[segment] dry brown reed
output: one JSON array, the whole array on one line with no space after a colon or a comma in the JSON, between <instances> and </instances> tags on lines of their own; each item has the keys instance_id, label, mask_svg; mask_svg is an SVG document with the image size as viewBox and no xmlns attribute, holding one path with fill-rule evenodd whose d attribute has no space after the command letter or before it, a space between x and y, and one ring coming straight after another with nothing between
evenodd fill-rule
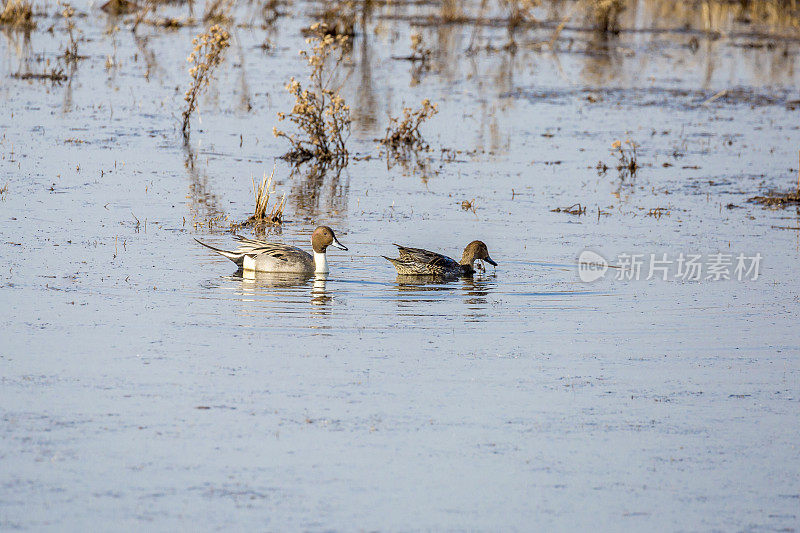
<instances>
[{"instance_id":1,"label":"dry brown reed","mask_svg":"<svg viewBox=\"0 0 800 533\"><path fill-rule=\"evenodd\" d=\"M277 137L283 137L289 141L291 148L283 157L297 165L313 159L320 165L345 166L349 160L346 142L349 137L351 120L349 107L339 92L340 87L335 84L338 71L347 58L343 47L348 41L348 37L343 35L334 36L328 33L325 23L317 23L310 28L312 35L305 40L311 46L311 50L301 50L300 54L307 62L311 70L308 88L304 88L299 81L292 78L286 88L295 98L294 106L289 113L278 113L278 121L288 120L295 125L297 133L289 133L273 128L273 134Z\"/></svg>"},{"instance_id":2,"label":"dry brown reed","mask_svg":"<svg viewBox=\"0 0 800 533\"><path fill-rule=\"evenodd\" d=\"M791 205L800 205L800 165L798 168L798 175L796 191L787 193L770 193L766 195L753 197L748 200L754 202L771 207L785 207Z\"/></svg>"},{"instance_id":3,"label":"dry brown reed","mask_svg":"<svg viewBox=\"0 0 800 533\"><path fill-rule=\"evenodd\" d=\"M506 11L507 15L507 28L512 31L522 24L528 22L535 22L534 10L541 4L540 0L499 0L500 7Z\"/></svg>"},{"instance_id":4,"label":"dry brown reed","mask_svg":"<svg viewBox=\"0 0 800 533\"><path fill-rule=\"evenodd\" d=\"M334 37L339 36L344 36L351 37L355 36L355 29L357 17L356 2L352 0L339 0L335 1L329 0L323 3L325 7L322 12L318 14L318 19L323 24L319 27L324 30L326 34Z\"/></svg>"},{"instance_id":5,"label":"dry brown reed","mask_svg":"<svg viewBox=\"0 0 800 533\"><path fill-rule=\"evenodd\" d=\"M286 202L286 195L284 194L280 201L273 205L271 210L267 212L271 195L270 190L275 171L274 167L269 177L265 173L258 186L253 179L253 188L255 199L255 207L254 214L247 220L245 224L256 224L261 225L265 224L278 225L283 223L283 213Z\"/></svg>"},{"instance_id":6,"label":"dry brown reed","mask_svg":"<svg viewBox=\"0 0 800 533\"><path fill-rule=\"evenodd\" d=\"M64 18L69 40L63 56L66 63L74 62L81 58L78 53L78 41L76 36L77 32L74 20L75 11L69 3L62 3L59 5L63 6L62 17Z\"/></svg>"},{"instance_id":7,"label":"dry brown reed","mask_svg":"<svg viewBox=\"0 0 800 533\"><path fill-rule=\"evenodd\" d=\"M624 178L628 176L634 177L640 167L638 161L638 145L629 138L623 142L618 140L612 144L612 153L617 159L616 169L620 172L620 177Z\"/></svg>"},{"instance_id":8,"label":"dry brown reed","mask_svg":"<svg viewBox=\"0 0 800 533\"><path fill-rule=\"evenodd\" d=\"M34 28L36 24L33 18L32 2L29 0L6 0L5 4L0 12L0 25L2 25L17 29L29 30Z\"/></svg>"},{"instance_id":9,"label":"dry brown reed","mask_svg":"<svg viewBox=\"0 0 800 533\"><path fill-rule=\"evenodd\" d=\"M387 128L385 137L378 142L393 152L401 152L426 150L430 147L425 141L420 131L422 124L438 113L438 106L425 99L418 110L413 110L408 107L404 107L402 118L389 117L390 123Z\"/></svg>"},{"instance_id":10,"label":"dry brown reed","mask_svg":"<svg viewBox=\"0 0 800 533\"><path fill-rule=\"evenodd\" d=\"M10 74L12 78L23 80L29 80L50 81L55 85L67 80L68 76L64 74L63 69L59 66L55 66L48 70L39 73L31 72L18 72Z\"/></svg>"},{"instance_id":11,"label":"dry brown reed","mask_svg":"<svg viewBox=\"0 0 800 533\"><path fill-rule=\"evenodd\" d=\"M230 45L230 34L218 25L212 25L207 32L200 34L193 39L192 43L194 47L186 61L192 65L189 70L191 80L190 85L184 96L187 106L182 115L182 132L185 140L188 140L190 129L190 118L197 106L199 96L204 88L209 85L214 71L224 59L224 52Z\"/></svg>"},{"instance_id":12,"label":"dry brown reed","mask_svg":"<svg viewBox=\"0 0 800 533\"><path fill-rule=\"evenodd\" d=\"M413 61L418 61L424 63L428 63L432 55L432 51L424 45L423 39L421 34L417 32L411 34L410 38L411 40L411 49L412 53L409 59Z\"/></svg>"},{"instance_id":13,"label":"dry brown reed","mask_svg":"<svg viewBox=\"0 0 800 533\"><path fill-rule=\"evenodd\" d=\"M596 31L600 33L619 33L619 19L620 15L626 6L624 0L587 0L586 5L588 17L593 24Z\"/></svg>"},{"instance_id":14,"label":"dry brown reed","mask_svg":"<svg viewBox=\"0 0 800 533\"><path fill-rule=\"evenodd\" d=\"M225 23L231 20L230 14L235 3L235 0L207 0L203 20L207 22L220 23Z\"/></svg>"},{"instance_id":15,"label":"dry brown reed","mask_svg":"<svg viewBox=\"0 0 800 533\"><path fill-rule=\"evenodd\" d=\"M564 213L572 215L578 215L578 216L586 214L586 207L581 205L580 203L576 203L572 205L565 207L558 207L550 211L555 212Z\"/></svg>"}]
</instances>

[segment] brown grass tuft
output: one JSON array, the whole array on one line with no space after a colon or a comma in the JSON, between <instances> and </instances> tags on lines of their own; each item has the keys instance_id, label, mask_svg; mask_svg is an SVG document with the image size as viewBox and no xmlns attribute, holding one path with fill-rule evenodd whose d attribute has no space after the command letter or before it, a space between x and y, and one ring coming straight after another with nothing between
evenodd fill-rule
<instances>
[{"instance_id":1,"label":"brown grass tuft","mask_svg":"<svg viewBox=\"0 0 800 533\"><path fill-rule=\"evenodd\" d=\"M593 22L595 30L600 33L619 33L619 16L625 8L625 0L587 0L588 18Z\"/></svg>"},{"instance_id":2,"label":"brown grass tuft","mask_svg":"<svg viewBox=\"0 0 800 533\"><path fill-rule=\"evenodd\" d=\"M32 2L29 0L6 0L5 4L0 12L0 25L3 25L18 29L23 29L28 30L33 29L36 25L33 19Z\"/></svg>"},{"instance_id":3,"label":"brown grass tuft","mask_svg":"<svg viewBox=\"0 0 800 533\"><path fill-rule=\"evenodd\" d=\"M403 109L403 119L390 117L390 124L387 128L385 137L379 141L381 145L387 148L393 152L427 150L429 146L425 141L419 129L423 123L438 113L438 106L425 99L422 103L420 108L416 110L407 107Z\"/></svg>"},{"instance_id":4,"label":"brown grass tuft","mask_svg":"<svg viewBox=\"0 0 800 533\"><path fill-rule=\"evenodd\" d=\"M253 187L255 199L255 207L254 214L244 224L257 224L261 225L265 224L278 225L282 224L283 220L283 211L285 207L286 199L285 193L280 201L273 205L271 211L267 212L269 202L271 194L270 190L275 171L274 167L269 177L265 173L258 187L253 179Z\"/></svg>"}]
</instances>

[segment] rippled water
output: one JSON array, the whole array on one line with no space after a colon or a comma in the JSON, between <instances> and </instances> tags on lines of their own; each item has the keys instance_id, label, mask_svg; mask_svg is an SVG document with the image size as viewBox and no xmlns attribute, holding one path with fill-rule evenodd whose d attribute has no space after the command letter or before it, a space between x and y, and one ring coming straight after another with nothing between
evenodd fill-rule
<instances>
[{"instance_id":1,"label":"rippled water","mask_svg":"<svg viewBox=\"0 0 800 533\"><path fill-rule=\"evenodd\" d=\"M66 37L51 5L28 41L10 32L0 37L2 158L0 246L1 406L0 529L185 529L189 523L204 529L570 529L765 530L797 527L800 490L799 436L800 346L798 333L800 236L797 209L765 210L745 200L771 187L786 190L795 183L800 142L796 109L798 42L726 25L722 36L680 29L691 13L659 15L658 2L639 2L629 18L643 28L670 24L674 32L624 32L604 44L573 20L554 53L531 44L552 34L548 27L519 38L518 50L463 53L473 36L471 25L424 25L424 6L377 6L355 40L345 94L354 107L353 161L340 175L291 174L278 160L275 193L287 193L286 223L265 236L308 249L315 224L330 224L350 251L331 250L326 279L238 275L233 264L193 242L194 236L221 248L232 244L225 219L243 221L252 211L252 176L259 178L288 147L270 134L277 113L291 105L282 85L304 71L297 55L313 4L295 3L273 28L237 27L233 46L183 148L177 126L191 38L201 27L140 30L135 38L123 22L81 4L82 59L70 82L57 86L11 79L9 73L41 68L38 56L54 59ZM764 262L756 281L617 280L618 268L592 284L579 281L577 256L588 248L616 265L619 254L760 253ZM455 258L472 239L482 239L499 265L466 280L420 282L399 278L383 256L396 254L392 242L438 250ZM440 113L424 128L433 151L421 167L388 167L373 143L403 104L416 106L425 97L439 103ZM610 143L628 138L639 143L642 168L634 179L618 177ZM429 73L390 58L408 53L409 31L419 31L435 53ZM492 23L479 32L480 43L501 46L506 30ZM588 208L583 217L551 211L578 203ZM251 19L250 5L240 7L239 20ZM262 53L265 34L276 48ZM598 175L598 160L613 168Z\"/></svg>"}]
</instances>

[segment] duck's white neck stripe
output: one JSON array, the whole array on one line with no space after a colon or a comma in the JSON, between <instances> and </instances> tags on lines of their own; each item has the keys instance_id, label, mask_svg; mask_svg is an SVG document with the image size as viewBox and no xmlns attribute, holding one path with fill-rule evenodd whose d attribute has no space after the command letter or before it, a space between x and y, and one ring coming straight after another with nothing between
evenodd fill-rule
<instances>
[{"instance_id":1,"label":"duck's white neck stripe","mask_svg":"<svg viewBox=\"0 0 800 533\"><path fill-rule=\"evenodd\" d=\"M325 274L329 273L329 269L325 252L321 253L314 251L315 272Z\"/></svg>"}]
</instances>

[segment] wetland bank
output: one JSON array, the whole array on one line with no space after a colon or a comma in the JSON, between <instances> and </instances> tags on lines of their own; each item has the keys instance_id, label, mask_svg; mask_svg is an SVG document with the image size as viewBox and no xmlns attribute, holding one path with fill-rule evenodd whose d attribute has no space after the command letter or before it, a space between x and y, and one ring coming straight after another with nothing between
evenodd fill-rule
<instances>
[{"instance_id":1,"label":"wetland bank","mask_svg":"<svg viewBox=\"0 0 800 533\"><path fill-rule=\"evenodd\" d=\"M372 530L470 529L795 530L800 526L800 365L799 302L800 214L792 201L750 202L753 197L787 198L798 189L800 33L795 3L779 1L305 2L42 2L8 1L0 14L0 325L0 459L0 528L7 530L149 529ZM330 225L349 252L329 252L330 274L325 280L243 276L193 241L227 247L232 231L307 247L317 224ZM291 118L311 104L302 91L315 86L306 52L330 34L343 57L329 88L345 148L304 144L288 159L301 132ZM498 267L454 282L400 279L382 256L394 254L393 241L457 256L475 238L486 242ZM182 130L194 39L216 25L229 37ZM602 278L585 283L577 258L589 250L610 264ZM679 258L699 255L703 270L697 280L679 271ZM760 258L757 270L737 271L737 258ZM642 256L641 276L633 276L631 257Z\"/></svg>"}]
</instances>

